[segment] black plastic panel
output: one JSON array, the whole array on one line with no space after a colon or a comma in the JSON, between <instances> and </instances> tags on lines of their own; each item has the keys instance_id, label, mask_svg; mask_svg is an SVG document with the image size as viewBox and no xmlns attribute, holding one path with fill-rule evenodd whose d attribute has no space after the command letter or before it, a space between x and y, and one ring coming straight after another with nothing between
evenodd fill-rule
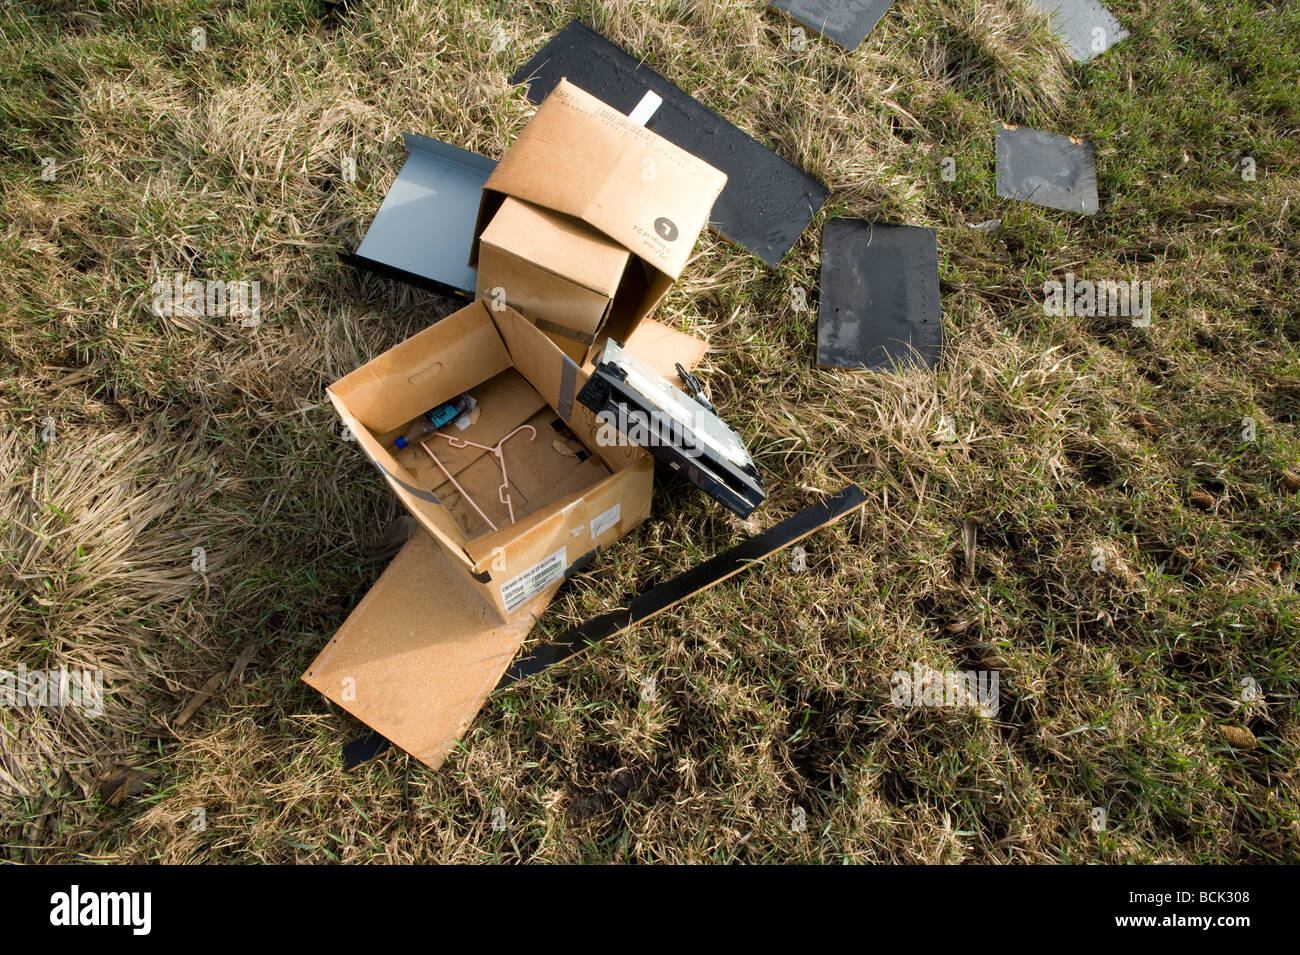
<instances>
[{"instance_id":1,"label":"black plastic panel","mask_svg":"<svg viewBox=\"0 0 1300 955\"><path fill-rule=\"evenodd\" d=\"M942 321L936 239L932 229L908 226L875 224L861 220L835 219L826 222L822 238L817 364L824 367L885 370L920 361L932 369L939 360L942 343Z\"/></svg>"},{"instance_id":2,"label":"black plastic panel","mask_svg":"<svg viewBox=\"0 0 1300 955\"><path fill-rule=\"evenodd\" d=\"M892 5L893 0L768 0L769 7L783 11L807 27L832 40L847 50L853 50L862 42Z\"/></svg>"},{"instance_id":3,"label":"black plastic panel","mask_svg":"<svg viewBox=\"0 0 1300 955\"><path fill-rule=\"evenodd\" d=\"M1088 142L1076 143L1071 137L1023 127L997 130L996 147L996 191L999 196L1021 200L1050 208L1090 215L1095 214L1099 209L1094 152Z\"/></svg>"}]
</instances>

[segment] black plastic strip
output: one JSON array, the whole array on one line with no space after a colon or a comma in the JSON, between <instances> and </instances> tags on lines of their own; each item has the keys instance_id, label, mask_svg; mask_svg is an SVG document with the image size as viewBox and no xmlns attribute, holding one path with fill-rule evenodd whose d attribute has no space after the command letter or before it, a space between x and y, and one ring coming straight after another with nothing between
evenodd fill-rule
<instances>
[{"instance_id":1,"label":"black plastic strip","mask_svg":"<svg viewBox=\"0 0 1300 955\"><path fill-rule=\"evenodd\" d=\"M567 356L563 356L562 373L556 412L566 424L572 419L578 365Z\"/></svg>"},{"instance_id":2,"label":"black plastic strip","mask_svg":"<svg viewBox=\"0 0 1300 955\"><path fill-rule=\"evenodd\" d=\"M590 646L655 616L684 599L712 587L757 562L865 505L866 496L858 486L850 485L830 498L806 509L765 531L638 596L629 596L624 607L597 616L513 662L497 686L498 690L531 676L584 650Z\"/></svg>"}]
</instances>

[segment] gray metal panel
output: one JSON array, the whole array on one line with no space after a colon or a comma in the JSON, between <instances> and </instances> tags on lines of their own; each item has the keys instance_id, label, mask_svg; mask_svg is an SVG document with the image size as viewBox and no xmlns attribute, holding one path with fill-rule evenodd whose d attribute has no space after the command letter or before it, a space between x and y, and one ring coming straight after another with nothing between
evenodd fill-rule
<instances>
[{"instance_id":1,"label":"gray metal panel","mask_svg":"<svg viewBox=\"0 0 1300 955\"><path fill-rule=\"evenodd\" d=\"M497 162L419 134L403 133L409 155L357 251L359 259L474 295L477 273L468 263L482 188Z\"/></svg>"},{"instance_id":2,"label":"gray metal panel","mask_svg":"<svg viewBox=\"0 0 1300 955\"><path fill-rule=\"evenodd\" d=\"M1071 137L1023 127L999 129L996 136L996 191L999 196L1021 200L1051 208L1093 215L1099 208L1094 154L1090 142L1075 143Z\"/></svg>"},{"instance_id":3,"label":"gray metal panel","mask_svg":"<svg viewBox=\"0 0 1300 955\"><path fill-rule=\"evenodd\" d=\"M895 0L768 0L768 6L785 12L807 27L829 38L847 50L854 50L871 31L892 5Z\"/></svg>"},{"instance_id":4,"label":"gray metal panel","mask_svg":"<svg viewBox=\"0 0 1300 955\"><path fill-rule=\"evenodd\" d=\"M1033 6L1050 17L1053 29L1061 39L1072 59L1079 61L1086 61L1105 52L1110 47L1129 36L1128 32L1099 0L1029 0Z\"/></svg>"}]
</instances>

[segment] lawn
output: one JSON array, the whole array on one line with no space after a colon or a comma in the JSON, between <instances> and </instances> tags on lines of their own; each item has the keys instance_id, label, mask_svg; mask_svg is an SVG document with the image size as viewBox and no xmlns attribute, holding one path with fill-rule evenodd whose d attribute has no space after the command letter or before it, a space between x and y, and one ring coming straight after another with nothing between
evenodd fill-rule
<instances>
[{"instance_id":1,"label":"lawn","mask_svg":"<svg viewBox=\"0 0 1300 955\"><path fill-rule=\"evenodd\" d=\"M758 1L559 2L96 0L5 4L0 15L0 669L100 669L108 689L102 710L0 707L0 860L119 862L1294 862L1300 860L1300 625L1300 7L1283 3L1108 0L1131 36L1091 62L1077 65L1023 0L899 0L857 51L847 52ZM777 270L710 231L655 317L711 342L700 376L763 470L770 498L746 524L686 483L658 482L651 517L562 590L535 632L554 635L854 482L869 498L859 515L807 539L804 571L785 553L556 669L492 698L439 773L397 750L345 774L339 748L364 728L298 679L391 558L397 501L338 424L324 386L458 307L456 301L348 270L336 253L355 248L402 164L404 130L499 158L532 109L508 75L577 16L831 188L831 199ZM933 227L938 237L946 348L938 371L852 372L814 368L821 225L840 216ZM993 135L1002 122L1088 137L1096 149L1101 212L1089 218L996 197ZM999 711L894 705L890 675L916 667L998 673ZM1043 284L1065 277L1152 283L1152 320L1045 314ZM154 284L181 279L259 283L260 321L155 313Z\"/></svg>"}]
</instances>

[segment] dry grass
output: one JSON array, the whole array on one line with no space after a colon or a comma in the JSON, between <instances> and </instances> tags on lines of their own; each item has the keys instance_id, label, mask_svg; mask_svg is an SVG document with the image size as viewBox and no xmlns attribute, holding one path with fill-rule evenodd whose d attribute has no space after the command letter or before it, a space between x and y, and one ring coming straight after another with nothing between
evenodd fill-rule
<instances>
[{"instance_id":1,"label":"dry grass","mask_svg":"<svg viewBox=\"0 0 1300 955\"><path fill-rule=\"evenodd\" d=\"M456 3L100 0L82 4L7 4L0 16L0 173L3 177L0 444L0 666L101 668L111 688L104 712L0 709L3 858L14 860L191 861L1294 861L1299 857L1296 605L1300 399L1299 242L1300 14L1284 5L1113 0L1132 37L1091 65L1075 66L1018 0L902 0L853 55L816 38L794 50L792 21L753 2ZM297 678L383 567L371 549L398 511L373 471L338 433L322 387L452 308L451 302L344 271L334 253L357 243L401 163L400 131L419 131L495 157L518 131L530 107L505 76L576 14L834 189L825 213L929 225L939 231L947 350L938 374L862 375L812 369L815 314L791 309L793 286L816 292L820 218L777 272L709 234L660 316L710 337L709 387L756 452L771 491L765 526L852 480L871 496L862 518L811 538L806 574L776 560L489 704L447 767L436 775L398 753L344 776L337 747L359 729ZM744 528L688 487L658 486L653 519L568 590L542 623L552 633L729 545ZM995 198L992 131L1000 120L1089 135L1098 149L1103 212L1089 221ZM1040 284L1063 273L1153 281L1155 323L1043 316ZM999 715L891 706L889 674L913 665L1000 671ZM170 274L263 283L262 325L150 313L150 283ZM186 702L239 658L246 662L183 724ZM101 784L121 765L147 772L138 785ZM935 438L941 416L956 419L956 441ZM1005 227L993 236L966 227L996 216ZM1093 806L1107 810L1107 831L1089 829ZM957 181L939 178L942 157L956 158ZM1242 181L1241 157L1257 160L1258 180ZM357 182L340 178L346 154L356 156ZM202 26L208 50L192 50L189 31ZM500 806L511 825L494 833L490 813Z\"/></svg>"}]
</instances>

